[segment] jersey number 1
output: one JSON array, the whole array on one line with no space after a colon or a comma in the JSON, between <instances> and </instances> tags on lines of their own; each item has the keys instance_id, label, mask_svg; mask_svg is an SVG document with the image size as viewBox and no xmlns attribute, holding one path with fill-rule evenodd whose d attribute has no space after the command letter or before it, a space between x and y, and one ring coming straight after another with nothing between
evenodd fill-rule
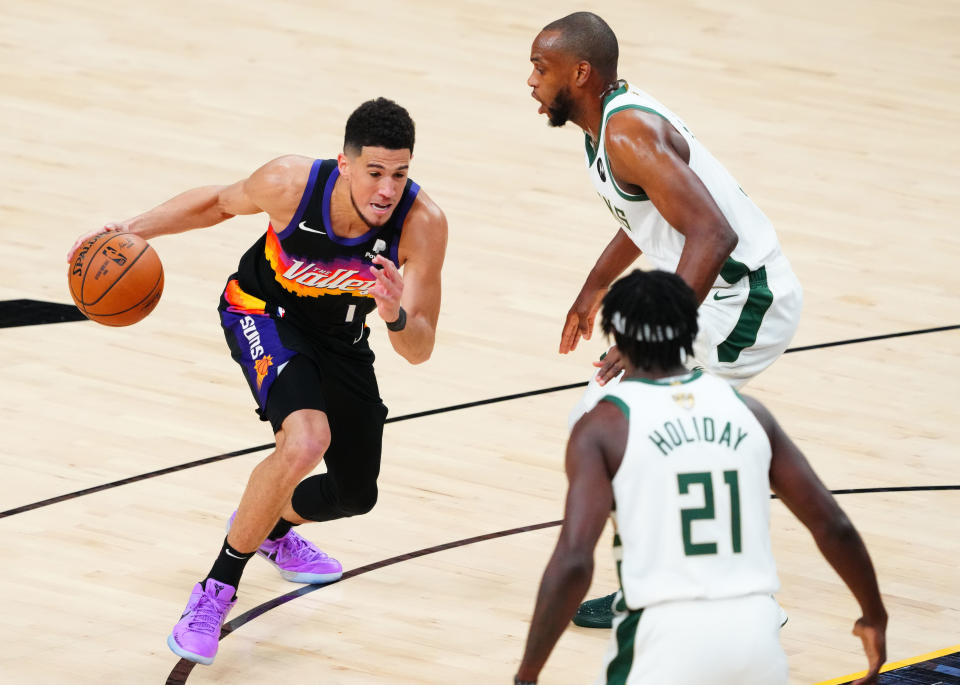
<instances>
[{"instance_id":1,"label":"jersey number 1","mask_svg":"<svg viewBox=\"0 0 960 685\"><path fill-rule=\"evenodd\" d=\"M704 507L681 509L681 519L684 551L687 556L712 554L717 554L717 546L715 542L693 543L691 529L693 521L715 519L713 478L711 472L677 474L679 493L682 495L687 494L691 485L701 485L704 493ZM730 492L730 515L732 548L734 553L741 553L741 534L740 507L738 472L734 470L723 471L723 479Z\"/></svg>"}]
</instances>

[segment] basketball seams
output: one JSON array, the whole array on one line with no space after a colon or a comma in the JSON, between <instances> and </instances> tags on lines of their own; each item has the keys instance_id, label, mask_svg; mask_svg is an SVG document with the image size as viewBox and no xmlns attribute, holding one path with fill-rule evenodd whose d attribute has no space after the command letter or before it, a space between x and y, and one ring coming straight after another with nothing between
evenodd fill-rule
<instances>
[{"instance_id":1,"label":"basketball seams","mask_svg":"<svg viewBox=\"0 0 960 685\"><path fill-rule=\"evenodd\" d=\"M116 284L120 282L129 269L131 269L144 253L151 249L150 245L146 242L144 249L128 264L120 272L113 281L100 295L97 299L91 302L87 302L83 298L84 306L94 306L108 294ZM98 255L114 238L123 236L127 234L120 233L116 236L111 237L97 250ZM85 286L86 277L90 267L89 263L87 267L84 271L83 278L83 283ZM81 287L81 295L83 292L83 284Z\"/></svg>"},{"instance_id":2,"label":"basketball seams","mask_svg":"<svg viewBox=\"0 0 960 685\"><path fill-rule=\"evenodd\" d=\"M102 234L94 237L83 246L84 252L79 270L74 271L76 263L72 264L68 279L70 292L78 308L87 318L108 326L126 326L139 321L153 311L163 292L164 279L163 266L156 252L146 241L132 233L119 232L107 235ZM103 289L94 299L86 300L87 284L92 290ZM117 239L126 244L119 249L112 246ZM87 280L91 268L99 278ZM141 259L148 251L152 253L145 259ZM114 287L123 281L121 288Z\"/></svg>"},{"instance_id":3,"label":"basketball seams","mask_svg":"<svg viewBox=\"0 0 960 685\"><path fill-rule=\"evenodd\" d=\"M74 280L72 277L68 279L70 290L71 295L75 303L80 310L85 316L87 315L85 306L82 299L82 279L81 282L81 291L78 295L74 287Z\"/></svg>"},{"instance_id":4,"label":"basketball seams","mask_svg":"<svg viewBox=\"0 0 960 685\"><path fill-rule=\"evenodd\" d=\"M146 296L134 305L126 309L109 314L94 314L98 320L101 320L127 313L137 308L147 301L154 297L158 298L162 291L163 274L161 273L151 288ZM107 325L113 325L106 321L99 321ZM158 293L158 286L160 286L160 290Z\"/></svg>"},{"instance_id":5,"label":"basketball seams","mask_svg":"<svg viewBox=\"0 0 960 685\"><path fill-rule=\"evenodd\" d=\"M83 265L79 291L79 302L80 302L85 314L86 314L86 306L87 304L84 297L84 293L86 280L92 262L95 256L114 239L120 236L122 234L117 234L109 237L100 248L90 256L89 260ZM96 235L93 239L93 244L95 245L99 239Z\"/></svg>"}]
</instances>

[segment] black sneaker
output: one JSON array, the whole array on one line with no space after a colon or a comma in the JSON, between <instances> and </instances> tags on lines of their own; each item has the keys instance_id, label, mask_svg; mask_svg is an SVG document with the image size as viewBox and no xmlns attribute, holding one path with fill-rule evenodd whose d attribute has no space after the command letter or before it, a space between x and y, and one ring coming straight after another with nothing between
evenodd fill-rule
<instances>
[{"instance_id":1,"label":"black sneaker","mask_svg":"<svg viewBox=\"0 0 960 685\"><path fill-rule=\"evenodd\" d=\"M575 625L588 628L611 628L613 620L613 602L617 593L612 593L606 596L586 601L581 604L572 620Z\"/></svg>"}]
</instances>

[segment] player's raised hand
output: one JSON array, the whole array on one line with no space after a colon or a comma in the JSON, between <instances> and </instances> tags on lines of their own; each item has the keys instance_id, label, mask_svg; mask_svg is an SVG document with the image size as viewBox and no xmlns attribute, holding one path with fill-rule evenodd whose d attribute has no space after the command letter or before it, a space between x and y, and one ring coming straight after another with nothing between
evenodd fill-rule
<instances>
[{"instance_id":1,"label":"player's raised hand","mask_svg":"<svg viewBox=\"0 0 960 685\"><path fill-rule=\"evenodd\" d=\"M870 685L876 683L880 669L886 660L885 639L885 623L878 625L872 624L862 617L855 622L853 634L861 638L868 661L868 670L864 677L854 681L850 685Z\"/></svg>"},{"instance_id":2,"label":"player's raised hand","mask_svg":"<svg viewBox=\"0 0 960 685\"><path fill-rule=\"evenodd\" d=\"M370 271L376 277L377 283L367 291L374 297L380 317L386 322L395 322L400 316L400 305L403 288L403 279L398 269L390 259L378 254L373 260L375 266L370 267Z\"/></svg>"},{"instance_id":3,"label":"player's raised hand","mask_svg":"<svg viewBox=\"0 0 960 685\"><path fill-rule=\"evenodd\" d=\"M73 258L74 254L81 244L93 237L102 233L114 231L123 231L128 229L124 223L107 223L102 228L86 233L77 239L67 253L67 262L70 263Z\"/></svg>"},{"instance_id":4,"label":"player's raised hand","mask_svg":"<svg viewBox=\"0 0 960 685\"><path fill-rule=\"evenodd\" d=\"M581 337L587 340L591 339L595 318L600 308L602 299L606 291L606 288L594 290L582 290L568 312L562 334L558 353L565 354L575 350Z\"/></svg>"},{"instance_id":5,"label":"player's raised hand","mask_svg":"<svg viewBox=\"0 0 960 685\"><path fill-rule=\"evenodd\" d=\"M622 355L615 344L597 361L592 364L598 368L596 376L598 383L602 386L620 374L624 369L622 361Z\"/></svg>"}]
</instances>

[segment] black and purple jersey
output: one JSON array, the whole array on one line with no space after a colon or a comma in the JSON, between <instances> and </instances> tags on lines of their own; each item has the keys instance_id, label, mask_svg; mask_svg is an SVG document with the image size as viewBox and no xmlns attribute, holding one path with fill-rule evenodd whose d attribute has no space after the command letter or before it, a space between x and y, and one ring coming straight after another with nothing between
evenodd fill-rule
<instances>
[{"instance_id":1,"label":"black and purple jersey","mask_svg":"<svg viewBox=\"0 0 960 685\"><path fill-rule=\"evenodd\" d=\"M352 341L362 337L365 317L377 306L368 291L377 282L369 270L376 255L381 254L398 265L398 247L404 222L420 190L419 186L409 178L391 218L383 225L355 238L341 238L334 233L330 219L330 204L332 192L339 173L336 160L314 160L298 209L289 224L279 232L270 224L265 234L241 258L237 273L228 282L224 295L229 311L248 314L268 314L289 322L312 337L316 334Z\"/></svg>"}]
</instances>

